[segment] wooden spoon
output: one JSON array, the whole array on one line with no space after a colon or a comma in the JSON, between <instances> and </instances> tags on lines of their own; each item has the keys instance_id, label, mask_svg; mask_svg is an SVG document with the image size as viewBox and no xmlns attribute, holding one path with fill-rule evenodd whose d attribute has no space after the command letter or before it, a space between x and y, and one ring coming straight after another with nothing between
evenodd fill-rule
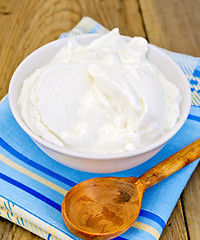
<instances>
[{"instance_id":1,"label":"wooden spoon","mask_svg":"<svg viewBox=\"0 0 200 240\"><path fill-rule=\"evenodd\" d=\"M73 187L66 195L62 204L62 215L65 223L71 232L83 239L111 239L125 232L133 223L136 219L140 211L143 196L146 189L154 185L167 177L177 171L191 163L200 157L200 138L160 163L148 171L138 178L134 177L105 177L90 179L80 183Z\"/></svg>"}]
</instances>

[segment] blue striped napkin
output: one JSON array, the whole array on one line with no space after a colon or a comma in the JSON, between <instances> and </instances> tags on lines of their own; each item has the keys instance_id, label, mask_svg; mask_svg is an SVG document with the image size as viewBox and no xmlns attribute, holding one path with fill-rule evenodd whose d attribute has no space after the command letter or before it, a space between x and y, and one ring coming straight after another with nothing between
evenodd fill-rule
<instances>
[{"instance_id":1,"label":"blue striped napkin","mask_svg":"<svg viewBox=\"0 0 200 240\"><path fill-rule=\"evenodd\" d=\"M196 58L163 50L180 66L186 75L191 85L192 97L192 107L190 113L186 122L179 132L175 135L159 153L147 162L139 166L126 171L109 174L95 174L77 171L67 167L55 161L42 152L19 126L14 119L9 106L8 97L4 98L0 105L0 216L1 216L36 234L45 239L79 239L67 229L62 219L61 212L61 204L64 196L68 190L76 184L84 180L95 177L106 176L139 176L149 169L191 142L199 138L200 126L200 58ZM152 240L159 239L165 225L180 195L191 175L199 161L195 162L154 186L146 190L140 213L138 219L129 230L116 239ZM79 23L72 31L62 34L61 38L70 35L85 33L106 32L109 31L103 27L92 19L85 17Z\"/></svg>"}]
</instances>

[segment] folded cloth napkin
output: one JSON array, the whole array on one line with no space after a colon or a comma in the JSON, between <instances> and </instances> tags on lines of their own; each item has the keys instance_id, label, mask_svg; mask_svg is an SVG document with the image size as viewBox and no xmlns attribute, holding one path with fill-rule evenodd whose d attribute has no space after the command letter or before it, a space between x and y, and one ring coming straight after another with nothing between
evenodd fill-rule
<instances>
[{"instance_id":1,"label":"folded cloth napkin","mask_svg":"<svg viewBox=\"0 0 200 240\"><path fill-rule=\"evenodd\" d=\"M175 135L159 153L150 160L139 166L125 171L109 174L95 174L77 171L62 165L49 157L40 150L33 142L30 138L19 126L13 117L9 106L8 97L4 98L0 105L0 216L5 218L38 235L45 239L79 239L67 229L62 219L61 212L61 205L63 198L67 191L77 183L90 178L104 176L139 176L152 167L193 141L199 137L200 129L200 58L193 57L166 51L173 60L179 64L186 75L191 85L192 95L192 107L190 113L186 122L179 132ZM142 240L158 239L179 197L187 182L198 163L198 160L154 186L146 190L143 201L141 210L138 219L129 230L115 239L129 239ZM107 32L108 30L103 27L92 19L85 17L79 23L71 32L62 34L61 37L66 37L70 35L86 33Z\"/></svg>"}]
</instances>

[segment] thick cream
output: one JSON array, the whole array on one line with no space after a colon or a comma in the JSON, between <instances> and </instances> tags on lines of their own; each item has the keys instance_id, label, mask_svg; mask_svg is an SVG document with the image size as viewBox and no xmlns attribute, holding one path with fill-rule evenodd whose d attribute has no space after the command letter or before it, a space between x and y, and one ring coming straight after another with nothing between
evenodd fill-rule
<instances>
[{"instance_id":1,"label":"thick cream","mask_svg":"<svg viewBox=\"0 0 200 240\"><path fill-rule=\"evenodd\" d=\"M73 38L70 38L66 44L47 65L38 69L29 76L24 82L19 98L19 105L22 117L29 128L36 134L51 143L81 152L94 153L115 153L134 150L152 143L161 137L175 125L180 115L180 110L179 110L181 98L180 93L177 87L166 79L159 69L148 61L146 57L148 50L148 43L144 38L138 37L134 37L131 41L127 42L120 35L118 29L116 29L103 36L93 41L88 45L82 45Z\"/></svg>"}]
</instances>

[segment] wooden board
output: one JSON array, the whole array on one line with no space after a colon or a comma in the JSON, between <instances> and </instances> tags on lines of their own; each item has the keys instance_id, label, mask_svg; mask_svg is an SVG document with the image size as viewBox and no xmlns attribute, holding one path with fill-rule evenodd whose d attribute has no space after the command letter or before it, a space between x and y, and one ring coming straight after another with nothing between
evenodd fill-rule
<instances>
[{"instance_id":1,"label":"wooden board","mask_svg":"<svg viewBox=\"0 0 200 240\"><path fill-rule=\"evenodd\" d=\"M132 36L141 36L145 37L152 43L170 50L196 56L200 56L200 34L199 30L200 22L200 0L172 0L168 1L164 0L38 0L0 0L0 99L7 93L10 80L14 71L19 64L26 56L39 47L53 40L57 39L62 32L69 31L83 16L87 16L91 17L109 29L119 28L121 34ZM168 222L160 239L163 240L183 240L187 239L196 240L200 239L200 217L199 210L200 190L199 183L200 175L198 167L185 189L172 214ZM4 240L10 239L17 240L41 239L40 238L10 222L0 217L0 239Z\"/></svg>"},{"instance_id":2,"label":"wooden board","mask_svg":"<svg viewBox=\"0 0 200 240\"><path fill-rule=\"evenodd\" d=\"M199 11L200 11L200 0L172 0L168 1L164 0L139 0L140 5L145 27L149 42L172 51L188 54L195 56L200 56L200 49L199 45L200 41L200 34L198 30L200 23Z\"/></svg>"},{"instance_id":3,"label":"wooden board","mask_svg":"<svg viewBox=\"0 0 200 240\"><path fill-rule=\"evenodd\" d=\"M189 182L184 190L182 195L181 197L182 201L182 205L185 217L185 219L187 227L188 235L190 236L190 240L199 240L200 238L200 209L199 205L200 193L200 165L198 165L198 166Z\"/></svg>"},{"instance_id":4,"label":"wooden board","mask_svg":"<svg viewBox=\"0 0 200 240\"><path fill-rule=\"evenodd\" d=\"M2 57L0 59L0 71L1 75L0 80L0 99L7 93L10 80L14 71L19 64L26 56L39 47L58 38L62 32L70 31L80 20L84 16L89 16L104 25L107 29L112 29L118 26L122 34L133 36L138 35L145 36L143 28L141 16L138 10L138 5L136 0L120 1L113 0L105 1L92 0L86 1L75 1L39 0L0 0L0 52Z\"/></svg>"}]
</instances>

